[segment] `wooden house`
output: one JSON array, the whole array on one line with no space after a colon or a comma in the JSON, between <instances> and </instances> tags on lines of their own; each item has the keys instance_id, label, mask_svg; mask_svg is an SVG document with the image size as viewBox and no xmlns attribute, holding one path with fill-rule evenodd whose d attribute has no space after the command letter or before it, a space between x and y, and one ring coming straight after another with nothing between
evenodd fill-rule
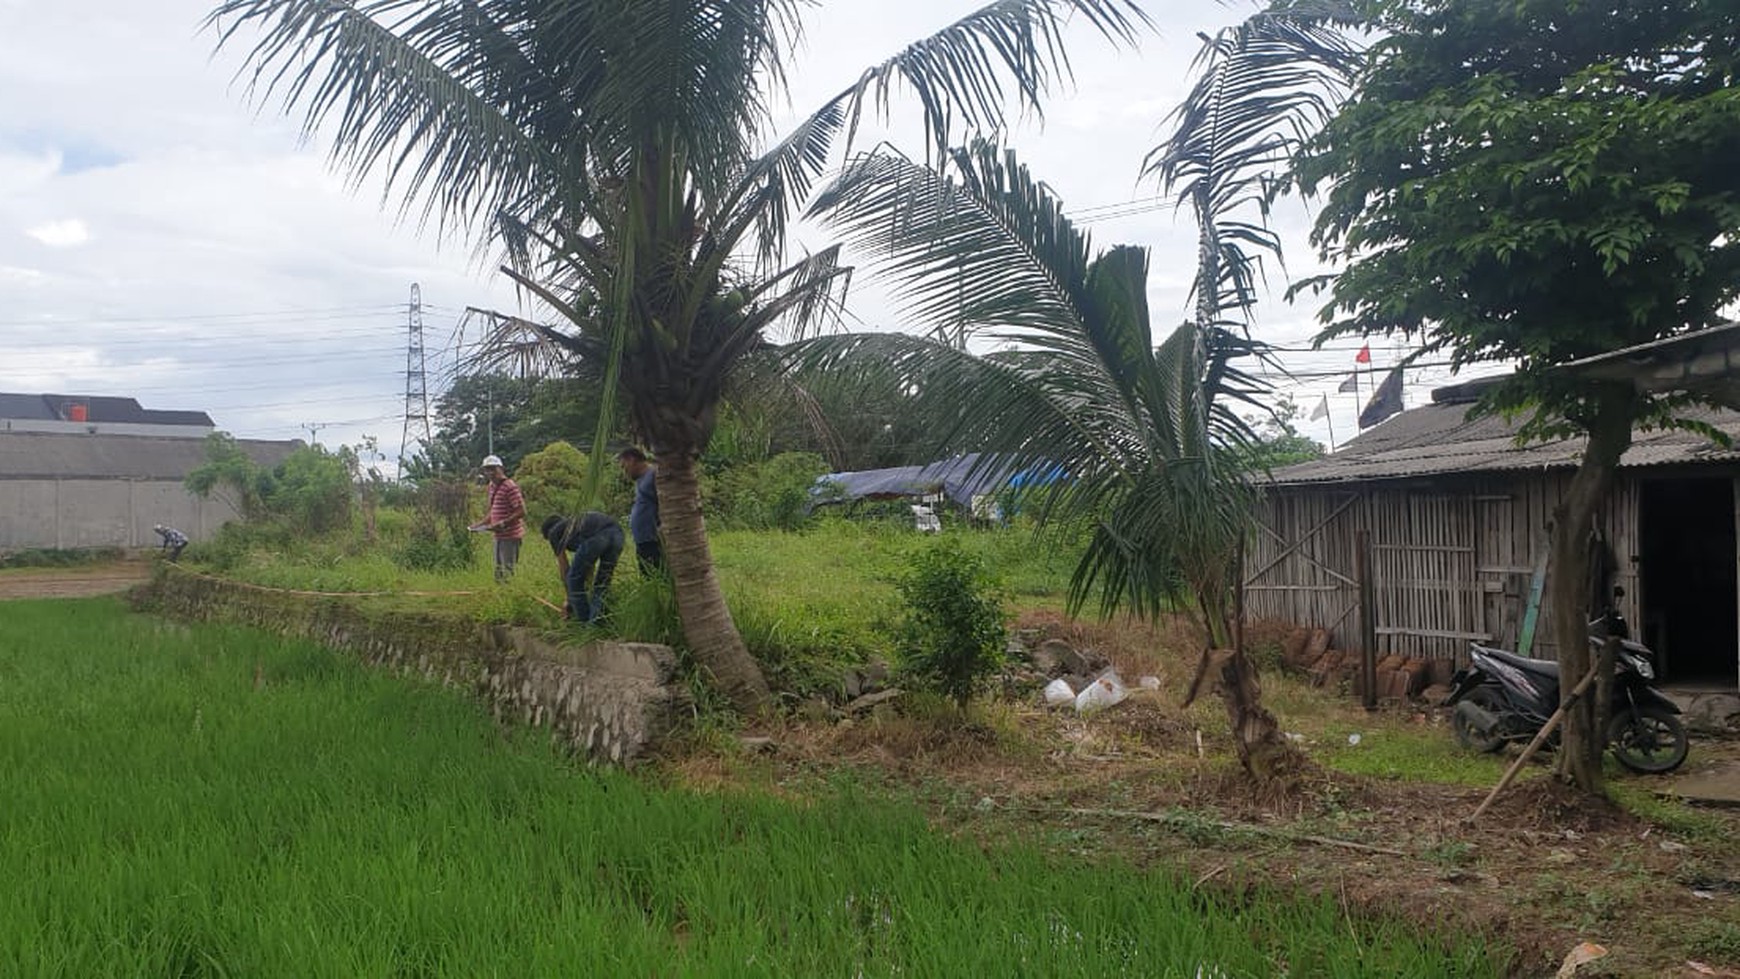
<instances>
[{"instance_id":1,"label":"wooden house","mask_svg":"<svg viewBox=\"0 0 1740 979\"><path fill-rule=\"evenodd\" d=\"M1260 503L1260 526L1245 559L1248 614L1329 628L1338 647L1352 652L1361 646L1357 546L1363 530L1369 543L1377 652L1461 663L1471 640L1516 649L1536 571L1548 549L1548 522L1581 456L1581 439L1518 447L1512 425L1497 417L1467 419L1478 389L1467 385L1435 391L1432 404L1398 414L1325 458L1277 470ZM1728 449L1695 432L1638 432L1596 521L1614 557L1612 582L1625 590L1620 603L1637 637L1656 649L1666 682L1682 689L1732 692L1740 683L1740 553L1735 546L1740 497L1740 442ZM1740 440L1740 412L1700 408L1689 415ZM1534 655L1551 658L1557 641L1544 591Z\"/></svg>"}]
</instances>

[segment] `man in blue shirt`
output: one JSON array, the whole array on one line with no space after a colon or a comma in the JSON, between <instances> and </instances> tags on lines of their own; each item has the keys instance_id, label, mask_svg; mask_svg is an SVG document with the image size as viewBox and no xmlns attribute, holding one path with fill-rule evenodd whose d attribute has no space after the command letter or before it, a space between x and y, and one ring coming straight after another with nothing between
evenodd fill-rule
<instances>
[{"instance_id":1,"label":"man in blue shirt","mask_svg":"<svg viewBox=\"0 0 1740 979\"><path fill-rule=\"evenodd\" d=\"M659 535L660 520L655 482L656 468L650 464L644 452L637 448L629 447L618 453L617 459L626 477L634 483L634 495L629 518L629 533L635 545L638 562L644 576L663 569L662 548Z\"/></svg>"}]
</instances>

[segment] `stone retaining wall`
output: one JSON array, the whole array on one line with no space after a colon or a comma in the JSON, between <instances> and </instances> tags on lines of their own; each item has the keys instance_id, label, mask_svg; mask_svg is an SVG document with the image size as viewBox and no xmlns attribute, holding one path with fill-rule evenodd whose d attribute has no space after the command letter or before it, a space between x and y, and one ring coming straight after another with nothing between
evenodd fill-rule
<instances>
[{"instance_id":1,"label":"stone retaining wall","mask_svg":"<svg viewBox=\"0 0 1740 979\"><path fill-rule=\"evenodd\" d=\"M358 655L370 663L476 692L489 704L498 719L548 727L564 742L596 763L631 764L673 731L690 715L690 698L676 676L676 656L668 647L656 644L595 642L579 648L551 641L536 631L419 613L364 610L340 598L298 595L198 576L166 566L132 594L134 606L180 618L246 624L283 635L314 640Z\"/></svg>"}]
</instances>

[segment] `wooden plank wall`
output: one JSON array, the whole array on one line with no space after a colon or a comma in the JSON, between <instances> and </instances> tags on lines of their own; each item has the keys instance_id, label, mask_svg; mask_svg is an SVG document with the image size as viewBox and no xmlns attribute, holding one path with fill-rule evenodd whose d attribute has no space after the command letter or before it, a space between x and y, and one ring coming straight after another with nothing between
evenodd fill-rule
<instances>
[{"instance_id":1,"label":"wooden plank wall","mask_svg":"<svg viewBox=\"0 0 1740 979\"><path fill-rule=\"evenodd\" d=\"M1354 553L1357 530L1370 530L1373 545L1378 653L1462 661L1471 640L1515 649L1535 561L1547 544L1546 524L1571 474L1524 472L1443 480L1333 486L1270 487L1259 507L1261 524L1248 551L1246 606L1251 616L1330 628L1335 647L1358 652L1358 608ZM1638 483L1632 475L1622 474L1598 519L1617 557L1615 582L1627 590L1621 610L1636 623L1640 591L1632 555L1637 554ZM1534 655L1550 658L1555 651L1550 608L1543 603Z\"/></svg>"}]
</instances>

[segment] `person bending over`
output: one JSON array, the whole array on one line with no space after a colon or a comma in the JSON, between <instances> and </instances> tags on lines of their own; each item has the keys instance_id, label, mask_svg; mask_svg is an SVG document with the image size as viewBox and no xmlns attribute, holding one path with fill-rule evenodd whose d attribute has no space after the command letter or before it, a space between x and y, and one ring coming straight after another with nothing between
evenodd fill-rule
<instances>
[{"instance_id":1,"label":"person bending over","mask_svg":"<svg viewBox=\"0 0 1740 979\"><path fill-rule=\"evenodd\" d=\"M541 533L553 548L567 595L564 616L583 622L596 622L604 617L609 584L624 547L624 535L621 525L609 515L595 511L589 511L576 517L551 516L542 523Z\"/></svg>"},{"instance_id":2,"label":"person bending over","mask_svg":"<svg viewBox=\"0 0 1740 979\"><path fill-rule=\"evenodd\" d=\"M183 550L189 544L189 538L182 532L175 528L159 524L153 527L154 532L163 539L162 548L167 553L169 562L176 562Z\"/></svg>"}]
</instances>

